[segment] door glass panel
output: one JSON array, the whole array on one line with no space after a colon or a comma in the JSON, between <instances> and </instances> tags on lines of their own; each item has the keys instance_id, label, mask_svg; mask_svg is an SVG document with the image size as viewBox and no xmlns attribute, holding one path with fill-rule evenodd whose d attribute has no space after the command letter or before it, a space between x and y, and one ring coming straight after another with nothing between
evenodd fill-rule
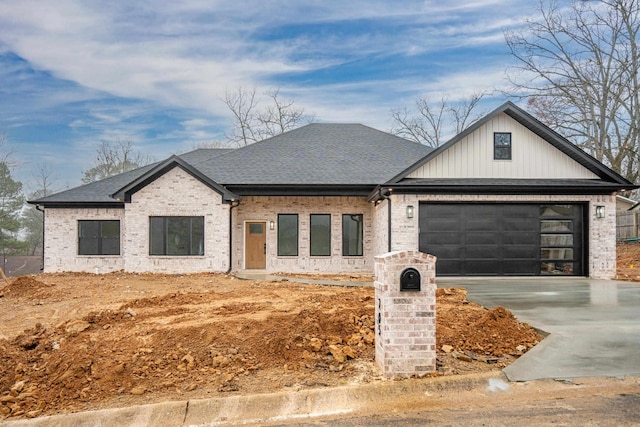
<instances>
[{"instance_id":1,"label":"door glass panel","mask_svg":"<svg viewBox=\"0 0 640 427\"><path fill-rule=\"evenodd\" d=\"M574 274L574 264L565 262L541 262L541 274L545 275L550 274L560 274L569 275Z\"/></svg>"},{"instance_id":2,"label":"door glass panel","mask_svg":"<svg viewBox=\"0 0 640 427\"><path fill-rule=\"evenodd\" d=\"M573 259L573 248L541 248L541 259L546 260L550 259L569 260Z\"/></svg>"},{"instance_id":3,"label":"door glass panel","mask_svg":"<svg viewBox=\"0 0 640 427\"><path fill-rule=\"evenodd\" d=\"M573 246L573 234L541 234L541 246Z\"/></svg>"},{"instance_id":4,"label":"door glass panel","mask_svg":"<svg viewBox=\"0 0 640 427\"><path fill-rule=\"evenodd\" d=\"M572 232L572 220L541 220L541 232Z\"/></svg>"},{"instance_id":5,"label":"door glass panel","mask_svg":"<svg viewBox=\"0 0 640 427\"><path fill-rule=\"evenodd\" d=\"M262 234L263 232L263 224L249 224L249 233L252 234Z\"/></svg>"},{"instance_id":6,"label":"door glass panel","mask_svg":"<svg viewBox=\"0 0 640 427\"><path fill-rule=\"evenodd\" d=\"M540 214L542 217L559 216L573 216L574 212L574 205L544 205L540 207Z\"/></svg>"}]
</instances>

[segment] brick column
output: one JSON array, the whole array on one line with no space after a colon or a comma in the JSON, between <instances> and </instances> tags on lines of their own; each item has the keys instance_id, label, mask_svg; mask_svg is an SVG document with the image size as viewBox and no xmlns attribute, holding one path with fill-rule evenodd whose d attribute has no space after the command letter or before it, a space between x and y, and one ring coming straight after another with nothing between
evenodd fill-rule
<instances>
[{"instance_id":1,"label":"brick column","mask_svg":"<svg viewBox=\"0 0 640 427\"><path fill-rule=\"evenodd\" d=\"M392 252L375 257L375 359L385 376L422 376L436 370L436 341L435 256L413 250ZM413 268L419 272L421 281L419 290L400 291L400 277L405 268Z\"/></svg>"}]
</instances>

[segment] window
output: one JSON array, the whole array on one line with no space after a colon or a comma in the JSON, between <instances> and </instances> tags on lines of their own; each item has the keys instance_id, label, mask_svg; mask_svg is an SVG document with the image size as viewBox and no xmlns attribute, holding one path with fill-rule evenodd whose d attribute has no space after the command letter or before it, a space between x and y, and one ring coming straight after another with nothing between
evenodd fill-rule
<instances>
[{"instance_id":1,"label":"window","mask_svg":"<svg viewBox=\"0 0 640 427\"><path fill-rule=\"evenodd\" d=\"M310 256L331 256L331 214L312 214L310 217Z\"/></svg>"},{"instance_id":2,"label":"window","mask_svg":"<svg viewBox=\"0 0 640 427\"><path fill-rule=\"evenodd\" d=\"M78 255L120 255L120 221L116 220L80 220L78 223Z\"/></svg>"},{"instance_id":3,"label":"window","mask_svg":"<svg viewBox=\"0 0 640 427\"><path fill-rule=\"evenodd\" d=\"M363 256L363 214L357 214L353 215L347 214L342 215L342 256Z\"/></svg>"},{"instance_id":4,"label":"window","mask_svg":"<svg viewBox=\"0 0 640 427\"><path fill-rule=\"evenodd\" d=\"M278 214L278 256L298 256L298 214Z\"/></svg>"},{"instance_id":5,"label":"window","mask_svg":"<svg viewBox=\"0 0 640 427\"><path fill-rule=\"evenodd\" d=\"M204 255L204 217L150 217L150 255L193 256L199 256Z\"/></svg>"},{"instance_id":6,"label":"window","mask_svg":"<svg viewBox=\"0 0 640 427\"><path fill-rule=\"evenodd\" d=\"M494 135L494 160L511 160L512 156L511 145L511 133L507 133L495 132Z\"/></svg>"}]
</instances>

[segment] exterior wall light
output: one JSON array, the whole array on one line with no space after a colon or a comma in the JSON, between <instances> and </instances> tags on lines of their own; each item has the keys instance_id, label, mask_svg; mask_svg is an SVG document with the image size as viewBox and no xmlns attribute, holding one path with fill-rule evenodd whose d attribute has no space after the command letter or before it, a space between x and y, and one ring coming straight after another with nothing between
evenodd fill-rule
<instances>
[{"instance_id":1,"label":"exterior wall light","mask_svg":"<svg viewBox=\"0 0 640 427\"><path fill-rule=\"evenodd\" d=\"M412 205L408 205L406 208L406 214L407 218L413 218L414 216L414 206Z\"/></svg>"},{"instance_id":2,"label":"exterior wall light","mask_svg":"<svg viewBox=\"0 0 640 427\"><path fill-rule=\"evenodd\" d=\"M599 205L595 207L595 214L596 218L604 218L605 216L605 206Z\"/></svg>"},{"instance_id":3,"label":"exterior wall light","mask_svg":"<svg viewBox=\"0 0 640 427\"><path fill-rule=\"evenodd\" d=\"M275 226L275 225L274 221L270 221L269 224L269 228L270 230L274 230Z\"/></svg>"}]
</instances>

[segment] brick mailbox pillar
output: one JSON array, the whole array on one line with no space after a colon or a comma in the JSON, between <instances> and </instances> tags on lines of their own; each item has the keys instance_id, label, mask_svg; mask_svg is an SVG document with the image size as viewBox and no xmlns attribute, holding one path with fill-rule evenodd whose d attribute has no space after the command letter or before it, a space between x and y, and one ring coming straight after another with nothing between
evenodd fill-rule
<instances>
[{"instance_id":1,"label":"brick mailbox pillar","mask_svg":"<svg viewBox=\"0 0 640 427\"><path fill-rule=\"evenodd\" d=\"M422 376L436 370L436 298L435 267L436 257L413 250L392 252L375 257L375 359L385 376Z\"/></svg>"}]
</instances>

